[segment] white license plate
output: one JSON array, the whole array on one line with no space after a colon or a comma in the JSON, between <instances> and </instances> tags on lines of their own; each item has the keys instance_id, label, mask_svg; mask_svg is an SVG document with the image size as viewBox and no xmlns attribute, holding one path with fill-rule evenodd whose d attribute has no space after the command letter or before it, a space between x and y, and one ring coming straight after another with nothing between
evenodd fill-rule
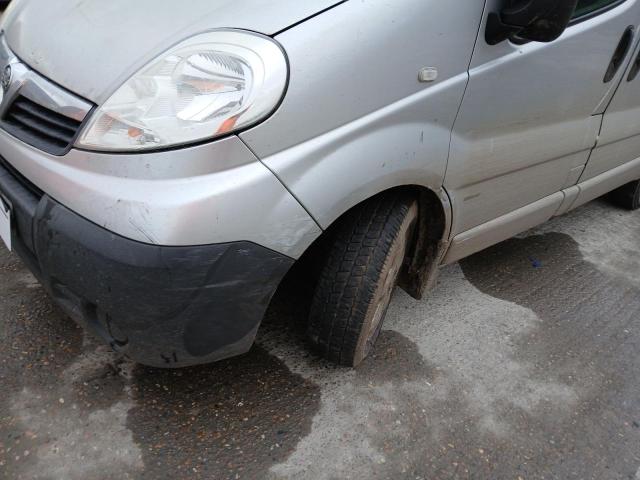
<instances>
[{"instance_id":1,"label":"white license plate","mask_svg":"<svg viewBox=\"0 0 640 480\"><path fill-rule=\"evenodd\" d=\"M0 238L5 244L11 252L11 209L9 205L5 200L0 197Z\"/></svg>"}]
</instances>

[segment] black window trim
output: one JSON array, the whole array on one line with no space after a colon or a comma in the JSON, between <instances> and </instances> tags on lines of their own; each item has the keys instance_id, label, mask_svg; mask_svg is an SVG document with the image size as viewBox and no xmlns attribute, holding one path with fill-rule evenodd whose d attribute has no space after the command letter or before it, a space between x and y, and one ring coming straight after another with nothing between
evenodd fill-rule
<instances>
[{"instance_id":1,"label":"black window trim","mask_svg":"<svg viewBox=\"0 0 640 480\"><path fill-rule=\"evenodd\" d=\"M628 0L617 0L603 7L598 9L591 12L575 18L570 22L569 26L572 26L578 24L596 17L619 6Z\"/></svg>"}]
</instances>

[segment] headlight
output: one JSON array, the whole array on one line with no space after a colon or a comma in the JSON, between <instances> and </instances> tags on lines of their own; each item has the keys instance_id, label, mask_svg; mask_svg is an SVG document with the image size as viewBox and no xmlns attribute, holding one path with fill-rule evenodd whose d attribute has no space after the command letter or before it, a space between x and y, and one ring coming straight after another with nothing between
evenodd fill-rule
<instances>
[{"instance_id":1,"label":"headlight","mask_svg":"<svg viewBox=\"0 0 640 480\"><path fill-rule=\"evenodd\" d=\"M287 84L288 68L284 53L274 41L264 36L242 31L222 30L197 35L177 45L143 68L114 93L92 116L76 143L77 147L94 150L127 151L161 148L211 139L253 125L271 114L282 98Z\"/></svg>"}]
</instances>

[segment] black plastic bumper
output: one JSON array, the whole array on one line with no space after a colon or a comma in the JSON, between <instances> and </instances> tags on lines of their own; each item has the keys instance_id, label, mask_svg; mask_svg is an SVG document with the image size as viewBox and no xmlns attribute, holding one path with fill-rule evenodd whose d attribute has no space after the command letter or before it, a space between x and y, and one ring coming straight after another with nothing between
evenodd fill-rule
<instances>
[{"instance_id":1,"label":"black plastic bumper","mask_svg":"<svg viewBox=\"0 0 640 480\"><path fill-rule=\"evenodd\" d=\"M250 349L267 307L280 282L294 261L290 258L249 242L187 247L164 247L139 243L116 235L75 214L41 192L0 159L0 192L12 207L12 241L14 249L68 315L116 349L142 364L171 368L211 362L244 353Z\"/></svg>"}]
</instances>

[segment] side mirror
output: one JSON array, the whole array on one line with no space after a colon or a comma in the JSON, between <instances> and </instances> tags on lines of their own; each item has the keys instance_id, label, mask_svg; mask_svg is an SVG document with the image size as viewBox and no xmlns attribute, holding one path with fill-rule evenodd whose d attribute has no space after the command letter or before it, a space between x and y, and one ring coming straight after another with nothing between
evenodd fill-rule
<instances>
[{"instance_id":1,"label":"side mirror","mask_svg":"<svg viewBox=\"0 0 640 480\"><path fill-rule=\"evenodd\" d=\"M579 0L510 0L507 7L498 13L491 13L488 18L486 34L487 44L494 45L509 39L520 41L551 42L559 38L569 25Z\"/></svg>"}]
</instances>

